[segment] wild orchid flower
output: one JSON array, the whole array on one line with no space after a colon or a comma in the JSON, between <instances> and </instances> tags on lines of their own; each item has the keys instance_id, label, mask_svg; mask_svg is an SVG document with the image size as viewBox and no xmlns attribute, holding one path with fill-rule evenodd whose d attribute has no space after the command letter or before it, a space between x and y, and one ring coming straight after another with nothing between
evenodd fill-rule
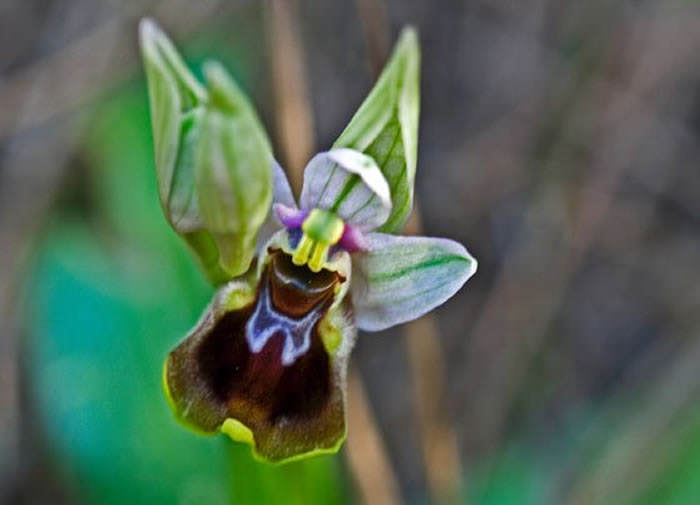
<instances>
[{"instance_id":1,"label":"wild orchid flower","mask_svg":"<svg viewBox=\"0 0 700 505\"><path fill-rule=\"evenodd\" d=\"M172 226L192 248L210 279L220 287L198 323L166 359L163 376L167 399L180 421L203 433L223 432L235 440L251 443L255 456L275 463L339 449L345 437L345 387L348 358L359 330L379 331L419 317L449 299L476 270L476 261L462 245L448 239L395 236L411 211L417 147L419 49L414 31L406 29L378 82L331 150L315 155L305 169L303 187L298 206L282 169L274 160L266 136L250 104L223 69L215 63L204 64L205 88L191 75L166 36L149 20L141 24L141 44L148 78L156 162L162 206Z\"/></svg>"}]
</instances>

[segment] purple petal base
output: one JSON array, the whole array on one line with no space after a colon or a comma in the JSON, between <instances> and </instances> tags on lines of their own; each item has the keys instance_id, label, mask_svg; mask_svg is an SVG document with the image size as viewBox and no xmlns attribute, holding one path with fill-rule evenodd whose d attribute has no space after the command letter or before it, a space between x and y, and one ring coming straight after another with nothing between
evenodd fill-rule
<instances>
[{"instance_id":1,"label":"purple petal base","mask_svg":"<svg viewBox=\"0 0 700 505\"><path fill-rule=\"evenodd\" d=\"M295 230L300 228L310 212L290 207L276 202L273 206L273 210L277 218L283 226L290 230ZM336 246L347 251L350 253L367 250L369 246L366 239L360 230L344 222L343 234Z\"/></svg>"},{"instance_id":2,"label":"purple petal base","mask_svg":"<svg viewBox=\"0 0 700 505\"><path fill-rule=\"evenodd\" d=\"M273 206L274 213L281 224L287 228L293 229L301 227L309 212L286 206L284 204L276 203Z\"/></svg>"},{"instance_id":3,"label":"purple petal base","mask_svg":"<svg viewBox=\"0 0 700 505\"><path fill-rule=\"evenodd\" d=\"M369 248L369 244L363 234L356 228L346 223L340 240L338 244L341 248L351 253L359 251L364 251Z\"/></svg>"}]
</instances>

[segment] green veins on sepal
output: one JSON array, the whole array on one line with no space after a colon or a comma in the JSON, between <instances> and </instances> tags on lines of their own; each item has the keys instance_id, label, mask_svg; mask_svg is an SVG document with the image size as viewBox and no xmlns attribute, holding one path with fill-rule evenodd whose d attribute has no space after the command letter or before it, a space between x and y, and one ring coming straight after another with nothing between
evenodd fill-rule
<instances>
[{"instance_id":1,"label":"green veins on sepal","mask_svg":"<svg viewBox=\"0 0 700 505\"><path fill-rule=\"evenodd\" d=\"M220 284L245 272L250 265L255 251L257 234L265 219L272 200L272 157L270 145L264 130L248 100L222 66L215 62L205 63L204 71L207 87L202 86L190 72L170 41L152 21L144 20L140 27L140 42L148 82L156 168L161 204L166 217L175 231L188 243L211 281Z\"/></svg>"},{"instance_id":2,"label":"green veins on sepal","mask_svg":"<svg viewBox=\"0 0 700 505\"><path fill-rule=\"evenodd\" d=\"M447 239L426 237L403 237L373 232L367 236L368 250L354 259L352 292L356 313L356 323L359 328L368 331L377 331L412 320L439 306L453 296L476 271L477 262L461 244Z\"/></svg>"},{"instance_id":3,"label":"green veins on sepal","mask_svg":"<svg viewBox=\"0 0 700 505\"><path fill-rule=\"evenodd\" d=\"M390 189L374 158L353 149L339 148L315 156L306 167L304 174L304 182L300 202L302 209L323 208L336 214L345 221L361 230L372 230L383 224L391 212Z\"/></svg>"},{"instance_id":4,"label":"green veins on sepal","mask_svg":"<svg viewBox=\"0 0 700 505\"><path fill-rule=\"evenodd\" d=\"M419 108L420 104L419 91L420 52L417 35L413 28L405 28L402 33L390 59L372 90L334 144L333 148L346 147L352 148L373 157L390 186L393 207L390 216L378 231L395 233L401 229L411 211L413 202L413 189L416 166Z\"/></svg>"}]
</instances>

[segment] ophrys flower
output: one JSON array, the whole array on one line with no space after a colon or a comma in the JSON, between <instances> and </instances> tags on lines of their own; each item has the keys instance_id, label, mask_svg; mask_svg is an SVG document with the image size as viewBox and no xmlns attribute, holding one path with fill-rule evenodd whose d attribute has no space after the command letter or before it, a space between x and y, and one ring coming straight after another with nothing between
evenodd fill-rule
<instances>
[{"instance_id":1,"label":"ophrys flower","mask_svg":"<svg viewBox=\"0 0 700 505\"><path fill-rule=\"evenodd\" d=\"M169 354L164 367L164 385L171 407L184 423L204 433L224 432L236 440L252 443L256 456L275 462L336 450L345 438L345 386L347 362L358 329L376 331L420 317L451 297L476 270L476 262L462 245L448 239L396 236L411 210L417 148L419 51L414 31L406 30L379 81L331 150L315 155L306 168L298 207L283 171L274 160L264 133L248 102L219 66L205 65L208 89L196 82L164 35L151 22L142 23L141 40L149 81L161 201L173 227L188 241L212 280L222 286L191 333ZM171 128L162 121L176 122Z\"/></svg>"}]
</instances>

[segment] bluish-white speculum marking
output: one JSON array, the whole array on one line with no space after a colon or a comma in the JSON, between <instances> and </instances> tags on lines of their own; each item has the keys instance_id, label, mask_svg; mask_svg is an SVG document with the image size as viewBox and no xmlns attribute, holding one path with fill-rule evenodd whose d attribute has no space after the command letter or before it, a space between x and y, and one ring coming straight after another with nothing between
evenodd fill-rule
<instances>
[{"instance_id":1,"label":"bluish-white speculum marking","mask_svg":"<svg viewBox=\"0 0 700 505\"><path fill-rule=\"evenodd\" d=\"M282 352L281 361L284 366L292 365L297 358L308 351L311 341L311 332L321 316L320 307L316 307L302 318L296 319L288 317L278 312L271 304L269 290L269 286L265 285L261 291L260 298L252 315L245 327L245 336L251 351L257 354L264 348L269 339L279 332L283 333L284 343Z\"/></svg>"}]
</instances>

